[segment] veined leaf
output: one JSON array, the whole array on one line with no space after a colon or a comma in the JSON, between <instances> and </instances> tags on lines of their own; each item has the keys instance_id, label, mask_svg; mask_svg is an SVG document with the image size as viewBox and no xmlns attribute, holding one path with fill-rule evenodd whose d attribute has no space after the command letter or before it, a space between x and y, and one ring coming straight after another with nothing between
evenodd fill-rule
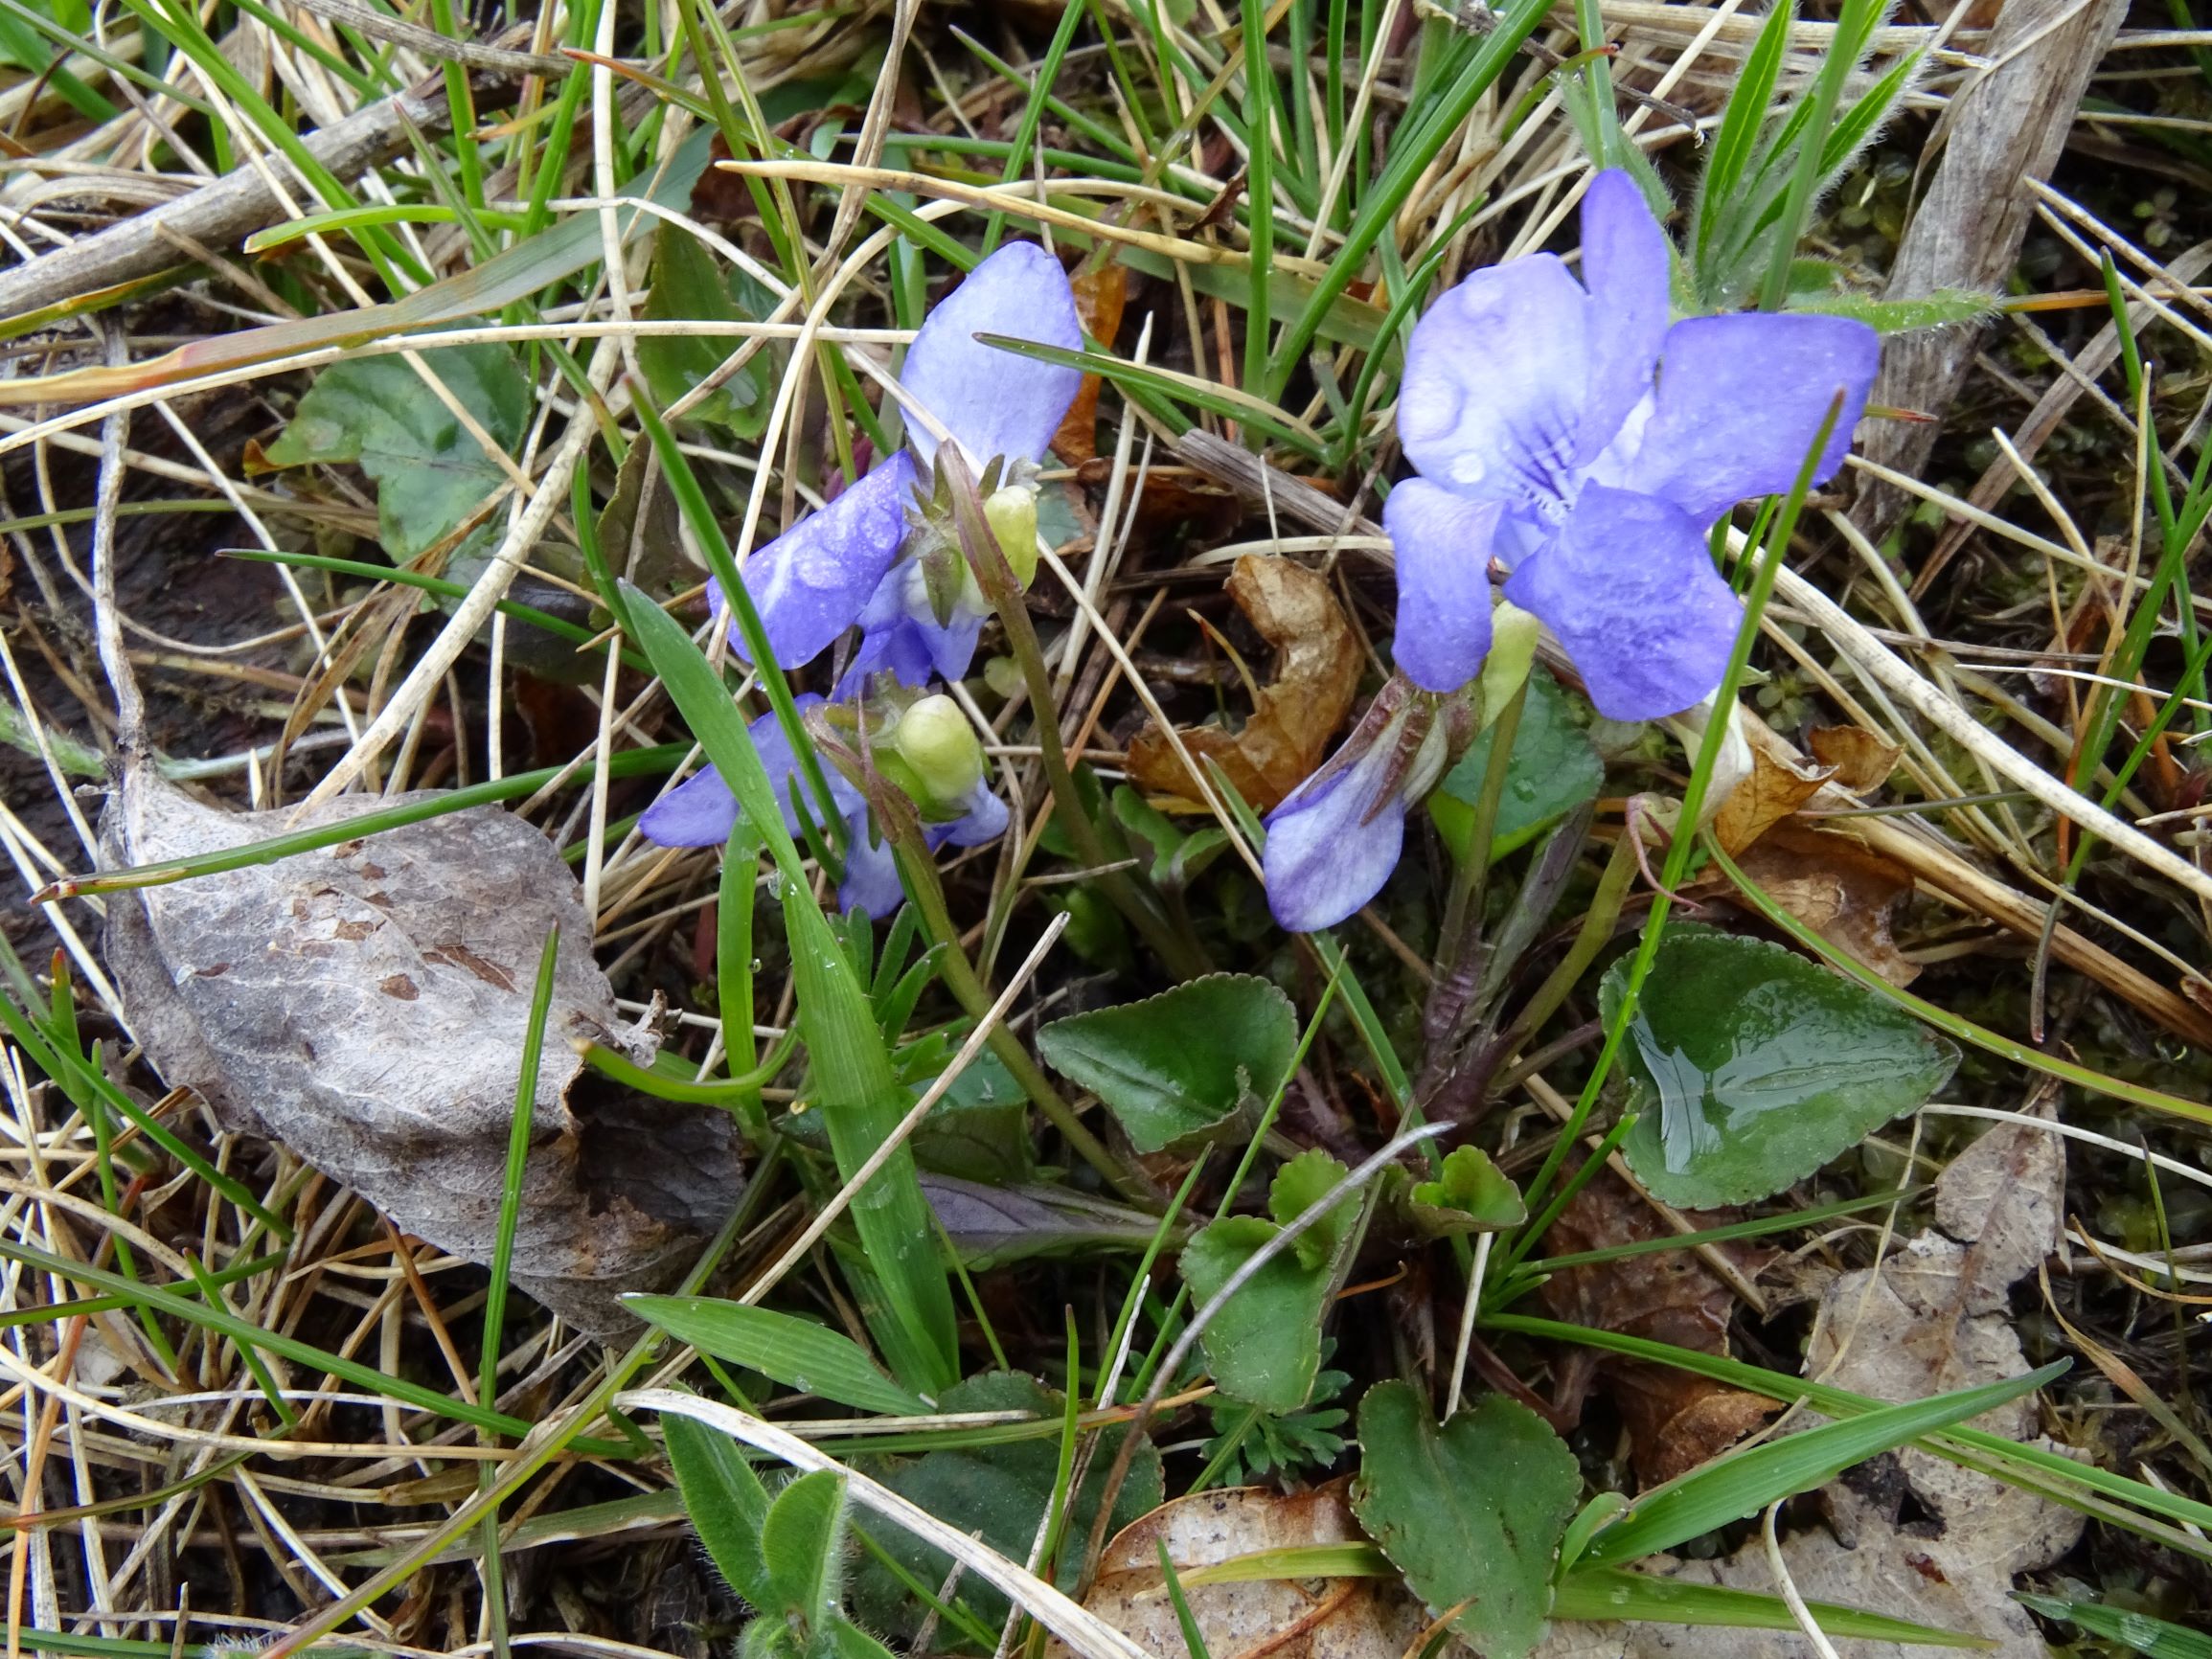
<instances>
[{"instance_id":1,"label":"veined leaf","mask_svg":"<svg viewBox=\"0 0 2212 1659\"><path fill-rule=\"evenodd\" d=\"M853 1408L897 1416L924 1415L928 1404L883 1375L856 1343L842 1333L810 1320L769 1309L707 1297L629 1295L624 1304L645 1320L692 1347L765 1375L782 1384Z\"/></svg>"},{"instance_id":2,"label":"veined leaf","mask_svg":"<svg viewBox=\"0 0 2212 1659\"><path fill-rule=\"evenodd\" d=\"M1270 982L1251 975L1216 974L1185 983L1150 999L1053 1021L1038 1032L1038 1051L1053 1067L1100 1096L1141 1152L1155 1152L1213 1134L1247 1101L1266 1100L1281 1085L1297 1045L1297 1017L1288 998Z\"/></svg>"},{"instance_id":3,"label":"veined leaf","mask_svg":"<svg viewBox=\"0 0 2212 1659\"><path fill-rule=\"evenodd\" d=\"M1956 1049L1865 988L1825 970L1778 944L1691 926L1675 926L1666 934L1632 1017L1630 1058L1641 1117L1622 1145L1634 1172L1667 1202L1690 1209L1711 1208L1766 1197L1813 1173L1881 1125L1924 1103L1956 1066ZM1626 974L1617 964L1601 984L1601 1006L1609 1020Z\"/></svg>"},{"instance_id":4,"label":"veined leaf","mask_svg":"<svg viewBox=\"0 0 2212 1659\"><path fill-rule=\"evenodd\" d=\"M1439 1426L1424 1398L1403 1381L1372 1387L1357 1411L1362 1462L1352 1491L1356 1514L1433 1613L1455 1610L1451 1629L1490 1659L1518 1659L1536 1644L1551 1605L1553 1564L1583 1485L1575 1455L1538 1415L1516 1402L1492 1394Z\"/></svg>"}]
</instances>

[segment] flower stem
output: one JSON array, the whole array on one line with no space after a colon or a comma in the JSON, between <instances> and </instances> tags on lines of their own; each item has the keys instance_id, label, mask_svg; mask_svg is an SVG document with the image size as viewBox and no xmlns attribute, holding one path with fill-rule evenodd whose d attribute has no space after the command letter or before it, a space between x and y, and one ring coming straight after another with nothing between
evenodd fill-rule
<instances>
[{"instance_id":1,"label":"flower stem","mask_svg":"<svg viewBox=\"0 0 2212 1659\"><path fill-rule=\"evenodd\" d=\"M940 448L936 465L951 472L953 510L964 550L983 593L995 610L1033 705L1034 723L1045 775L1060 816L1084 863L1097 873L1091 879L1179 979L1197 978L1214 970L1196 940L1175 930L1154 898L1121 870L1107 869L1118 860L1086 807L1063 747L1050 678L1018 580L983 518L973 480L951 444Z\"/></svg>"},{"instance_id":2,"label":"flower stem","mask_svg":"<svg viewBox=\"0 0 2212 1659\"><path fill-rule=\"evenodd\" d=\"M1528 693L1528 678L1524 676L1492 727L1489 759L1475 809L1467 854L1455 867L1436 959L1437 985L1444 985L1462 967L1471 943L1471 931L1479 931L1479 918L1492 862L1491 852L1518 726Z\"/></svg>"},{"instance_id":3,"label":"flower stem","mask_svg":"<svg viewBox=\"0 0 2212 1659\"><path fill-rule=\"evenodd\" d=\"M976 973L961 944L959 931L948 911L934 860L921 833L919 820L908 812L879 812L877 819L894 847L907 889L928 936L942 950L940 971L949 990L970 1017L980 1020L989 1015L994 998ZM1084 1125L1072 1105L1060 1095L1027 1050L1004 1024L993 1025L985 1041L1031 1101L1064 1137L1072 1148L1122 1196L1151 1211L1159 1208L1159 1195L1142 1176L1127 1166Z\"/></svg>"}]
</instances>

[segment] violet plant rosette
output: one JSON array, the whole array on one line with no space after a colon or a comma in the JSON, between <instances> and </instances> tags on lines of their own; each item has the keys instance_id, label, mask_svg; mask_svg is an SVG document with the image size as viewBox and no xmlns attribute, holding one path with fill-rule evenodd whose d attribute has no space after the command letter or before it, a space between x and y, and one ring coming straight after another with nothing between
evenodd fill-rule
<instances>
[{"instance_id":1,"label":"violet plant rosette","mask_svg":"<svg viewBox=\"0 0 2212 1659\"><path fill-rule=\"evenodd\" d=\"M1814 470L1823 483L1842 466L1879 361L1878 336L1856 319L1759 312L1669 320L1673 251L1637 185L1616 169L1593 178L1583 202L1581 281L1553 254L1527 255L1472 273L1422 316L1409 340L1397 417L1402 445L1416 473L1393 488L1383 509L1399 581L1394 683L1338 753L1269 815L1265 865L1270 906L1282 925L1304 932L1340 922L1374 897L1398 862L1406 812L1435 783L1453 751L1403 753L1422 700L1460 699L1493 648L1492 563L1504 568L1504 600L1540 620L1560 641L1601 714L1617 720L1650 720L1692 708L1719 689L1742 617L1741 603L1715 567L1709 532L1737 502L1790 489L1838 396L1842 405ZM1429 734L1451 727L1432 712Z\"/></svg>"},{"instance_id":2,"label":"violet plant rosette","mask_svg":"<svg viewBox=\"0 0 2212 1659\"><path fill-rule=\"evenodd\" d=\"M940 694L918 699L900 716L879 760L901 770L901 784L925 807L936 807L923 827L930 847L982 845L997 838L1009 825L1009 807L988 788L980 750L958 707ZM897 910L905 898L889 843L877 836L863 793L833 765L825 771L832 799L843 818L848 834L838 906L879 920ZM736 798L710 766L658 799L641 817L637 828L647 838L663 847L718 847L725 845L740 814ZM786 828L796 837L803 832L794 797L801 773L797 757L772 712L751 722L747 732L782 806ZM828 705L818 694L803 693L793 699L803 720Z\"/></svg>"}]
</instances>

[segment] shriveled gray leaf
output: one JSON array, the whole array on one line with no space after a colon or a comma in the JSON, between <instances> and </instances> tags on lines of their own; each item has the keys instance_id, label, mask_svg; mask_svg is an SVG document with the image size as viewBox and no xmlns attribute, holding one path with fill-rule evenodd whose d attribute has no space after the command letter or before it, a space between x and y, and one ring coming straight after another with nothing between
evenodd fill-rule
<instances>
[{"instance_id":1,"label":"shriveled gray leaf","mask_svg":"<svg viewBox=\"0 0 2212 1659\"><path fill-rule=\"evenodd\" d=\"M164 1080L200 1093L230 1130L275 1139L438 1248L483 1264L492 1258L517 1080L538 955L557 922L562 934L536 1091L513 1260L515 1285L589 1330L613 1333L633 1324L613 1298L664 1284L730 1212L741 1174L727 1115L576 1085L582 1067L570 1039L595 1039L649 1062L655 1039L621 1025L609 986L594 962L577 880L540 831L504 809L481 807L262 865L111 897L105 947L133 1034ZM235 813L209 807L140 767L129 771L103 818L103 853L111 865L177 860L397 804L348 796L303 813Z\"/></svg>"}]
</instances>

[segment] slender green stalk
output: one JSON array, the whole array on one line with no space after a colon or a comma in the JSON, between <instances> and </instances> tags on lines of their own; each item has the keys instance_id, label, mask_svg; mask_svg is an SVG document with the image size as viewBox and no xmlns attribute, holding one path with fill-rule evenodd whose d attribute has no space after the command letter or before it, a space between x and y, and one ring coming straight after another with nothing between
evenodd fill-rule
<instances>
[{"instance_id":1,"label":"slender green stalk","mask_svg":"<svg viewBox=\"0 0 2212 1659\"><path fill-rule=\"evenodd\" d=\"M995 999L975 972L960 941L960 932L947 908L933 858L912 813L881 813L907 888L925 934L940 950L939 971L947 989L969 1017L980 1021L989 1015ZM1159 1197L1149 1182L1120 1160L1085 1126L1072 1105L1061 1096L1018 1038L1001 1023L996 1023L985 1041L1030 1101L1069 1143L1070 1148L1120 1194L1148 1210L1157 1204Z\"/></svg>"},{"instance_id":2,"label":"slender green stalk","mask_svg":"<svg viewBox=\"0 0 2212 1659\"><path fill-rule=\"evenodd\" d=\"M1675 892L1687 873L1706 795L1734 715L1735 698L1803 504L1842 409L1844 395L1839 389L1816 433L1767 542L1730 656L1712 701L1713 706L1683 798L1679 820L1618 1006L1608 1027L1606 1040L1566 1125L1526 1193L1532 1208L1543 1201L1564 1160L1582 1133L1625 1040L1642 987L1656 956ZM1502 1267L1509 1271L1522 1261L1542 1238L1532 1225L1516 1233Z\"/></svg>"},{"instance_id":3,"label":"slender green stalk","mask_svg":"<svg viewBox=\"0 0 2212 1659\"><path fill-rule=\"evenodd\" d=\"M1110 868L1118 861L1087 809L1062 746L1050 673L1026 607L1024 593L988 526L982 522L974 481L952 444L939 449L937 466L951 472L951 494L962 541L984 595L996 611L1030 697L1042 765L1061 821L1082 858L1093 870L1096 886L1143 936L1164 964L1183 979L1199 977L1213 970L1197 942L1175 931L1151 896L1137 886L1127 871Z\"/></svg>"}]
</instances>

